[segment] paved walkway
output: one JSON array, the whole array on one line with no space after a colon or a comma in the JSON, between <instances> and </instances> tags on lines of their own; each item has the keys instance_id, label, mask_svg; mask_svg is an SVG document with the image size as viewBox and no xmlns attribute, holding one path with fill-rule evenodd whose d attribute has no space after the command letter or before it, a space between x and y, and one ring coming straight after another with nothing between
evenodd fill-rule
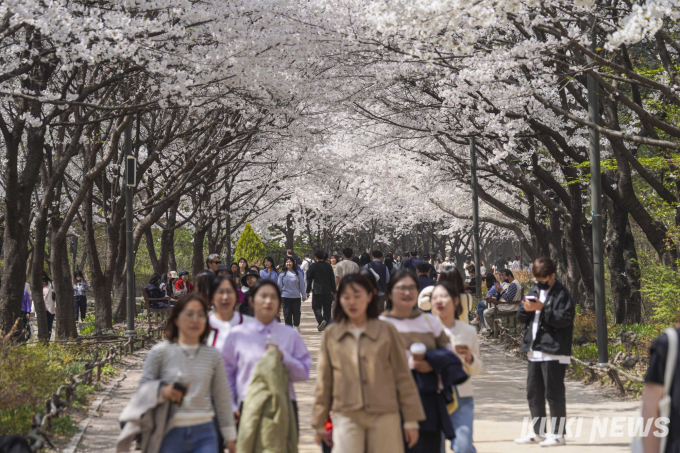
<instances>
[{"instance_id":1,"label":"paved walkway","mask_svg":"<svg viewBox=\"0 0 680 453\"><path fill-rule=\"evenodd\" d=\"M545 449L537 445L525 446L514 444L513 440L522 435L524 417L530 417L526 399L526 362L516 358L506 356L500 347L490 340L481 343L481 352L484 363L484 372L472 379L475 395L474 443L479 453L544 451ZM606 395L603 389L596 385L585 385L578 382L566 381L567 417L584 417L580 436L573 439L567 439L567 446L558 448L559 453L622 452L629 451L630 438L627 434L627 422L623 424L624 437L611 437L611 420L607 421L606 437L589 440L594 417L599 417L602 422L604 417L634 417L640 404L633 401L622 401ZM572 426L573 433L577 431L577 420Z\"/></svg>"},{"instance_id":2,"label":"paved walkway","mask_svg":"<svg viewBox=\"0 0 680 453\"><path fill-rule=\"evenodd\" d=\"M520 446L513 443L513 439L522 435L523 418L529 416L525 396L526 364L518 359L506 356L500 347L490 342L482 342L482 354L485 365L485 373L472 379L475 389L475 413L474 438L478 453L525 452L544 450L538 446ZM596 386L588 386L574 382L567 382L568 417L585 417L582 428L581 437L569 440L568 445L557 450L561 453L608 453L629 451L628 445L631 439L627 436L627 424L623 424L624 437L616 438L611 436L611 420L607 426L607 437L589 440L593 417L626 417L635 415L639 403L628 401L621 401L607 396ZM141 366L145 353L139 351L131 361L126 375L102 402L97 415L93 416L75 451L104 453L115 451L115 440L120 430L117 417L136 389L138 379L141 375ZM303 303L302 324L302 334L314 361L309 382L296 385L297 398L300 409L300 453L319 453L320 449L313 442L313 431L309 428L316 375L316 362L321 336L316 329L316 323L309 303Z\"/></svg>"}]
</instances>

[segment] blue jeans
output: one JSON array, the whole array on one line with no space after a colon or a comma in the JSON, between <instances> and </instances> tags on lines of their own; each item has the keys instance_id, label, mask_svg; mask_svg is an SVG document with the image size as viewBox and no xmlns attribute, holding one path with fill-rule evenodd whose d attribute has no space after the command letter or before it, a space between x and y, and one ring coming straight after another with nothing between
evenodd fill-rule
<instances>
[{"instance_id":1,"label":"blue jeans","mask_svg":"<svg viewBox=\"0 0 680 453\"><path fill-rule=\"evenodd\" d=\"M450 416L455 432L455 437L451 442L451 448L454 453L476 453L476 450L472 443L473 441L473 416L474 408L473 397L466 397L464 398L458 397L458 409ZM444 438L442 433L442 439L441 453L445 452Z\"/></svg>"},{"instance_id":2,"label":"blue jeans","mask_svg":"<svg viewBox=\"0 0 680 453\"><path fill-rule=\"evenodd\" d=\"M451 445L452 449L455 453L476 453L476 450L472 443L473 441L473 418L474 406L473 397L467 397L463 398L459 397L458 400L459 408L450 416L455 432L456 436Z\"/></svg>"},{"instance_id":3,"label":"blue jeans","mask_svg":"<svg viewBox=\"0 0 680 453\"><path fill-rule=\"evenodd\" d=\"M218 441L213 422L209 422L204 424L190 427L177 427L168 432L163 441L160 449L160 453L216 453L218 450Z\"/></svg>"},{"instance_id":4,"label":"blue jeans","mask_svg":"<svg viewBox=\"0 0 680 453\"><path fill-rule=\"evenodd\" d=\"M478 302L477 307L477 313L481 320L482 327L485 323L484 319L483 312L486 308L486 302L483 300Z\"/></svg>"}]
</instances>

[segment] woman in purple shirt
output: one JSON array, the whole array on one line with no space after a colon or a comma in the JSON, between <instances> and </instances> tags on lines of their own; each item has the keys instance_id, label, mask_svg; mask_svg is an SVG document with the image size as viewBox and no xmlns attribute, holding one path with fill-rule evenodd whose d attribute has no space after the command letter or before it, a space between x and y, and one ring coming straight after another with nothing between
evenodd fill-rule
<instances>
[{"instance_id":1,"label":"woman in purple shirt","mask_svg":"<svg viewBox=\"0 0 680 453\"><path fill-rule=\"evenodd\" d=\"M227 376L232 394L232 403L236 421L240 416L240 406L245 399L249 381L256 364L264 354L267 345L278 344L283 364L289 372L289 391L296 413L297 409L296 399L292 383L308 380L312 359L301 337L296 330L275 320L281 301L281 293L276 283L269 279L261 279L251 289L255 319L247 324L241 324L234 327L225 341L222 351Z\"/></svg>"}]
</instances>

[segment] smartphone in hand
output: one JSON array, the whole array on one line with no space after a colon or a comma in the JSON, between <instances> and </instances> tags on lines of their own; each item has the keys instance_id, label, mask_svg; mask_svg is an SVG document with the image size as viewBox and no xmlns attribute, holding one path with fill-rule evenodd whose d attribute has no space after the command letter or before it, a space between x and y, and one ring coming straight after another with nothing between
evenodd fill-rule
<instances>
[{"instance_id":1,"label":"smartphone in hand","mask_svg":"<svg viewBox=\"0 0 680 453\"><path fill-rule=\"evenodd\" d=\"M177 382L176 381L173 385L173 387L174 389L180 391L182 394L182 398L187 392L187 387L181 383ZM182 401L181 399L178 403L178 405L181 405Z\"/></svg>"}]
</instances>

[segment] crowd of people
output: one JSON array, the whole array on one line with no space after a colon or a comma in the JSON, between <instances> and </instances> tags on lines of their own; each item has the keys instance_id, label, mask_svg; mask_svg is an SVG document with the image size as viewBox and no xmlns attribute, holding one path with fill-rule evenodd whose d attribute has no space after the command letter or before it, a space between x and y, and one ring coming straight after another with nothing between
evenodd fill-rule
<instances>
[{"instance_id":1,"label":"crowd of people","mask_svg":"<svg viewBox=\"0 0 680 453\"><path fill-rule=\"evenodd\" d=\"M519 256L514 260L499 255L489 269L481 261L479 273L469 257L459 271L455 261L411 252L407 258L376 250L356 256L350 247L336 253L318 251L301 259L289 249L280 266L267 256L261 269L242 258L228 266L215 254L208 255L205 268L190 281L188 271L153 274L145 288L152 308L170 310L163 342L153 347L146 358L138 390L120 417L123 426L118 447L123 452L135 439L143 451L160 452L238 452L296 451L300 416L293 383L309 380L312 358L300 334L301 304L310 302L321 337L311 426L322 451L340 453L383 452L443 452L447 441L455 453L473 453L474 394L471 378L483 371L479 337L493 338L496 317L515 317L524 329L521 350L528 355L526 397L532 421L528 434L514 441L519 444L539 444L547 447L565 445L566 401L564 379L570 362L575 308L568 290L556 279L557 267L550 258L542 257L523 267ZM677 354L679 329L666 332L653 344L643 398L643 416L651 420L669 412L667 355ZM76 320L86 320L88 283L80 270L73 275L73 309ZM52 282L44 272L43 291L50 331L56 306ZM663 441L644 438L644 452L669 451L680 443L679 435ZM21 313L28 319L33 308L27 283ZM515 275L518 270L529 270L535 282L524 287ZM483 279L486 295L480 300L474 299L477 276ZM677 414L670 425L680 423Z\"/></svg>"},{"instance_id":2,"label":"crowd of people","mask_svg":"<svg viewBox=\"0 0 680 453\"><path fill-rule=\"evenodd\" d=\"M493 310L507 310L506 303L520 301L512 307L526 331L522 348L529 353L529 384L526 391L531 415L539 420L531 434L515 441L522 444L535 442L545 446L565 444L559 422L566 414L564 391L565 358L570 358L574 306L567 291L556 279L555 264L548 258L537 259L533 266L536 285L523 298L524 290L510 270L496 264L485 277L490 294L474 309L474 300L468 289L475 269L459 272L453 260L440 261L411 251L407 259L377 250L357 256L348 247L340 253L319 251L299 259L290 249L279 267L267 256L262 270L241 259L227 268L215 254L208 257L205 270L196 277L195 287L185 278L180 285L159 283L159 275L150 284L170 298L172 314L166 328L166 341L153 347L144 365L144 379L120 420L126 423L120 441L123 445L140 433L142 445L150 445L157 430L149 431L143 420L156 419L158 410L164 415L163 435L154 441L164 451L180 452L236 450L240 452L296 451L300 416L293 383L308 380L313 360L300 334L301 303L310 303L321 335L312 422L320 449L337 453L387 452L443 452L447 441L455 453L473 453L474 393L471 378L483 370L477 327L493 322ZM546 434L546 399L557 424ZM144 398L148 391L155 391L158 398Z\"/></svg>"}]
</instances>

